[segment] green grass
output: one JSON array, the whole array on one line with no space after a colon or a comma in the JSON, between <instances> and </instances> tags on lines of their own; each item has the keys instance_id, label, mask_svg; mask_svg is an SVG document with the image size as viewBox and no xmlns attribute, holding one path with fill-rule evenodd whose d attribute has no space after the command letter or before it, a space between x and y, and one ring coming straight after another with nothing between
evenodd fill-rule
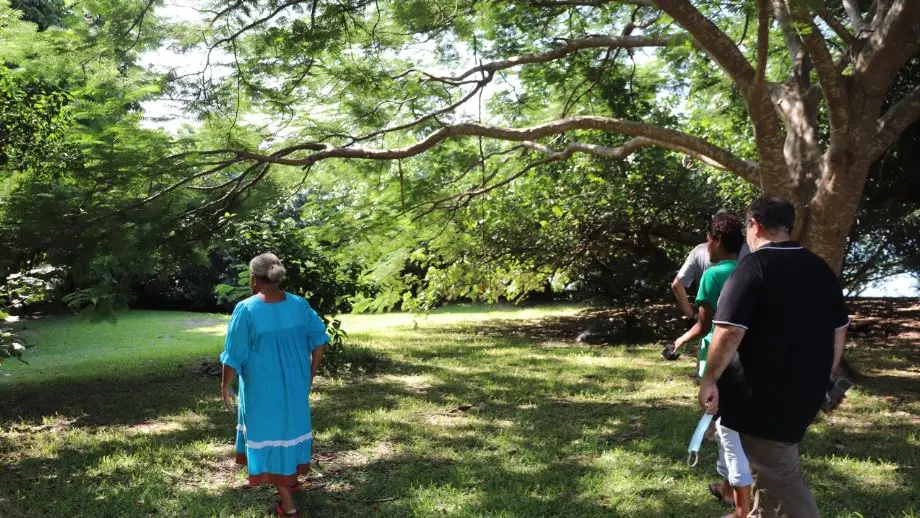
<instances>
[{"instance_id":1,"label":"green grass","mask_svg":"<svg viewBox=\"0 0 920 518\"><path fill-rule=\"evenodd\" d=\"M300 506L312 516L719 516L724 510L706 493L705 484L713 479L714 446L706 444L699 468L686 467L686 445L697 419L692 361L662 362L657 346L601 347L576 344L570 339L578 308L567 307L521 310L468 307L416 317L407 314L350 316L343 319L352 341L375 350L387 360L377 374L318 380L312 400L316 430L314 488L298 497ZM121 315L117 324L90 324L68 318L25 323L37 348L26 355L32 366L5 364L0 371L0 516L264 516L274 497L270 489L242 489L244 478L231 462L234 416L219 408L217 380L192 372L199 361L213 359L221 348L224 318L200 314L137 312ZM814 426L802 446L805 472L826 517L920 516L920 388L916 345L897 348L866 345L848 353L870 375L837 413Z\"/></svg>"}]
</instances>

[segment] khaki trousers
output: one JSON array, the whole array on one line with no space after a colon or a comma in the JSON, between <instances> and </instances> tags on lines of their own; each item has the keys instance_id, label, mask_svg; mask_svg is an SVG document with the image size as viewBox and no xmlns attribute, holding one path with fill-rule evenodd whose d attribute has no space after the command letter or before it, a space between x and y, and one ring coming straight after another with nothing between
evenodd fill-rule
<instances>
[{"instance_id":1,"label":"khaki trousers","mask_svg":"<svg viewBox=\"0 0 920 518\"><path fill-rule=\"evenodd\" d=\"M741 433L742 446L750 464L754 479L752 511L748 518L820 518L814 498L805 482L800 468L798 444L768 440Z\"/></svg>"}]
</instances>

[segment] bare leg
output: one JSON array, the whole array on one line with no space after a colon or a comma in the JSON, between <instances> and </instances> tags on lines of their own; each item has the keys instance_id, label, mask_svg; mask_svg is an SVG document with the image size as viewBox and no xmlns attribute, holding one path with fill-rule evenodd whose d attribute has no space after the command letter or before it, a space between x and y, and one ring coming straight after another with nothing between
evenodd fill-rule
<instances>
[{"instance_id":1,"label":"bare leg","mask_svg":"<svg viewBox=\"0 0 920 518\"><path fill-rule=\"evenodd\" d=\"M280 499L281 503L281 507L284 512L289 513L293 512L296 509L290 487L280 485L276 485Z\"/></svg>"},{"instance_id":2,"label":"bare leg","mask_svg":"<svg viewBox=\"0 0 920 518\"><path fill-rule=\"evenodd\" d=\"M727 480L722 480L719 487L719 491L722 497L723 501L731 505L733 501L734 493L732 487Z\"/></svg>"},{"instance_id":3,"label":"bare leg","mask_svg":"<svg viewBox=\"0 0 920 518\"><path fill-rule=\"evenodd\" d=\"M751 486L733 487L733 496L735 504L735 511L733 515L736 518L747 518L751 511Z\"/></svg>"}]
</instances>

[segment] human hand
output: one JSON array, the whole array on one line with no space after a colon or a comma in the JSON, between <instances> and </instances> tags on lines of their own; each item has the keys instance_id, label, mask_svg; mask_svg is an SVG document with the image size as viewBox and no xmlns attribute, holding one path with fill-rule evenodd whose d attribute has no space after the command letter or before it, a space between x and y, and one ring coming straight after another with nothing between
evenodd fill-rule
<instances>
[{"instance_id":1,"label":"human hand","mask_svg":"<svg viewBox=\"0 0 920 518\"><path fill-rule=\"evenodd\" d=\"M230 386L226 385L221 385L221 393L225 409L229 411L233 411L235 406L233 401L234 395L234 391Z\"/></svg>"},{"instance_id":2,"label":"human hand","mask_svg":"<svg viewBox=\"0 0 920 518\"><path fill-rule=\"evenodd\" d=\"M699 402L702 409L711 414L715 414L718 412L719 396L718 388L714 382L704 381L700 384L699 393Z\"/></svg>"},{"instance_id":3,"label":"human hand","mask_svg":"<svg viewBox=\"0 0 920 518\"><path fill-rule=\"evenodd\" d=\"M673 346L675 351L677 351L681 349L687 342L685 339L684 335L680 336L682 337L677 338L674 342Z\"/></svg>"}]
</instances>

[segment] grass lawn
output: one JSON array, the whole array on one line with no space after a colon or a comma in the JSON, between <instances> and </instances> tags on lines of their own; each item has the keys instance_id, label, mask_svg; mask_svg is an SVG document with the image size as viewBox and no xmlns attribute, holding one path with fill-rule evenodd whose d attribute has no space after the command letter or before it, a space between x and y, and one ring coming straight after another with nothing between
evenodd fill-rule
<instances>
[{"instance_id":1,"label":"grass lawn","mask_svg":"<svg viewBox=\"0 0 920 518\"><path fill-rule=\"evenodd\" d=\"M686 446L698 418L692 359L664 363L656 346L593 346L575 343L564 324L578 321L578 307L518 310L465 307L416 318L406 314L349 316L343 320L352 342L373 349L385 360L376 373L317 380L313 396L315 443L312 489L297 497L309 516L535 516L715 517L726 511L706 493L706 483L714 479L715 446L706 444L699 467L686 466ZM274 498L269 488L245 489L243 475L232 463L235 417L220 408L217 379L195 373L195 365L215 357L221 348L225 317L186 313L133 312L121 315L117 324L90 324L71 317L24 323L37 348L27 354L30 366L9 363L0 368L0 516L128 517L133 516L265 516ZM852 349L848 355L868 376L838 411L812 428L803 444L803 467L825 517L920 517L920 346L914 341L872 340Z\"/></svg>"}]
</instances>

